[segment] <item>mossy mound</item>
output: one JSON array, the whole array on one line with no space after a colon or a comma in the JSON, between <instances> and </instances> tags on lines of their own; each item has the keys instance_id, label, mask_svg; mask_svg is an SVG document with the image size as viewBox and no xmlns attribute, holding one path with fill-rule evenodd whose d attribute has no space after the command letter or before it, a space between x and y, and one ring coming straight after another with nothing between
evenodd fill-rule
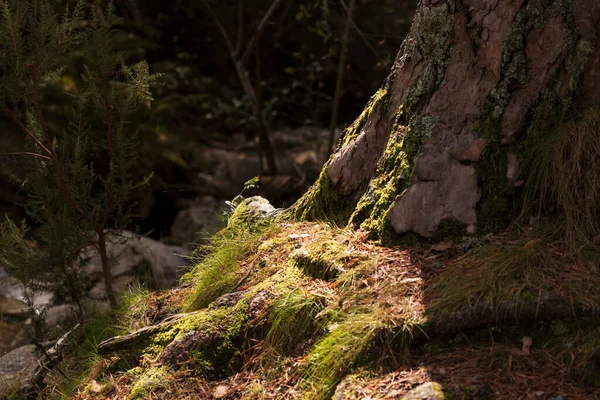
<instances>
[{"instance_id":1,"label":"mossy mound","mask_svg":"<svg viewBox=\"0 0 600 400\"><path fill-rule=\"evenodd\" d=\"M132 398L319 399L383 398L391 393L399 399L421 384L433 381L440 383L446 399L515 398L541 393L585 398L598 390L595 367L600 325L595 316L600 304L600 277L595 264L559 253L554 243L530 230L528 235L498 235L465 247L463 243L428 249L386 248L369 241L368 233L335 228L323 223L296 223L270 220L257 225L252 220L240 219L215 236L212 246L197 252L196 264L182 281L187 286L168 293L154 293L143 290L125 297L122 308L110 317L110 329L88 344L86 363L71 356L61 367L78 381L61 379L57 372L48 378L63 383L51 388L63 398L81 399ZM559 307L560 313L552 312L547 303Z\"/></svg>"}]
</instances>

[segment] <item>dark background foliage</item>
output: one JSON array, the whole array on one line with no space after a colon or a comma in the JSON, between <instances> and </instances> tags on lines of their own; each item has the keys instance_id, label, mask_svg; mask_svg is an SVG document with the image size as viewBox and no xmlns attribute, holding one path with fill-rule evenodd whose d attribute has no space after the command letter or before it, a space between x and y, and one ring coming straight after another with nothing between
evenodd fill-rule
<instances>
[{"instance_id":1,"label":"dark background foliage","mask_svg":"<svg viewBox=\"0 0 600 400\"><path fill-rule=\"evenodd\" d=\"M144 59L148 61L152 73L163 73L162 84L154 88L155 101L150 111L142 112L132 121L140 126L141 140L138 172L140 177L154 171L155 175L149 187L139 190L136 211L140 217L133 222L145 231L155 230L154 237L165 235L178 210L185 207L181 199L192 200L206 190L196 182L196 176L211 160L204 160L197 149L204 146L226 145L241 149L257 150L256 133L249 104L242 91L223 39L201 1L116 0L114 4L116 13L123 19L119 35L120 47L131 63ZM262 33L248 65L252 81L263 106L263 115L271 130L308 126L329 127L343 32L347 20L349 0L284 0ZM351 23L338 125L341 130L354 120L386 76L410 24L417 0L357 0ZM63 91L47 86L43 93L50 129L61 131L67 112ZM238 0L209 1L215 14L229 35L234 38L238 32ZM273 0L245 1L243 20L244 35L249 37ZM25 214L13 204L22 202L18 189L1 177L0 208L18 219ZM0 146L7 149L18 148L23 141L19 132L4 114L0 120ZM73 56L62 78L63 89L76 84L82 71L82 61ZM288 205L301 193L292 193L278 204ZM57 8L62 9L75 3L71 0L56 1ZM106 168L100 153L95 164L98 169ZM313 143L322 153L327 143ZM308 184L314 176L307 176Z\"/></svg>"}]
</instances>

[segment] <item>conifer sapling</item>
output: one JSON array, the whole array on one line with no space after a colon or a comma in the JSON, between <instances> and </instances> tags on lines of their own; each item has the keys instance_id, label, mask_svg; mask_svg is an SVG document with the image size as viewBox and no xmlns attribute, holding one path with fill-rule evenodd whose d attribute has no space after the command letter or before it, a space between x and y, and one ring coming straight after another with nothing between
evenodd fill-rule
<instances>
[{"instance_id":1,"label":"conifer sapling","mask_svg":"<svg viewBox=\"0 0 600 400\"><path fill-rule=\"evenodd\" d=\"M36 232L36 246L25 239L26 226L7 219L0 227L0 260L14 277L32 290L55 290L63 287L82 310L81 251L92 248L99 255L108 298L113 308L116 303L110 268L111 260L107 250L107 242L111 237L118 236L131 220L131 195L133 190L147 180L136 181L133 171L137 158L137 130L127 121L140 106L149 107L152 100L150 87L160 76L149 74L146 61L131 65L125 64L125 55L115 49L115 26L119 23L110 6L103 10L94 5L88 10L81 1L71 10L66 10L59 18L48 0L0 0L0 107L25 137L27 147L18 152L2 153L2 157L13 158L26 173L20 182L27 196L26 207L27 213L39 228ZM48 123L49 108L43 94L50 90L61 90L70 100L69 124L61 126ZM59 83L68 61L74 57L82 64L83 73L75 79L75 85L64 89ZM108 164L101 172L95 168L94 159Z\"/></svg>"}]
</instances>

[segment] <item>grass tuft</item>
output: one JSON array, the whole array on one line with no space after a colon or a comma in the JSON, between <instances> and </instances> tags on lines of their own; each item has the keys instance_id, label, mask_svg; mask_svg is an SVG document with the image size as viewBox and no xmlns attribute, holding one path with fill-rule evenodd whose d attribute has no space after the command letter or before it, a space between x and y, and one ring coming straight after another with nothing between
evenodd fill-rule
<instances>
[{"instance_id":1,"label":"grass tuft","mask_svg":"<svg viewBox=\"0 0 600 400\"><path fill-rule=\"evenodd\" d=\"M373 342L383 323L373 314L356 314L339 323L330 326L330 333L315 345L305 359L305 364L303 372L303 380L306 390L304 398L309 399L324 399L331 396L336 386L347 372L355 365L361 355L365 353Z\"/></svg>"},{"instance_id":2,"label":"grass tuft","mask_svg":"<svg viewBox=\"0 0 600 400\"><path fill-rule=\"evenodd\" d=\"M243 258L255 252L259 246L263 235L271 225L263 221L256 221L245 217L244 205L240 205L231 217L227 227L213 236L209 244L197 250L192 256L195 263L190 272L183 276L181 282L192 286L192 291L184 305L184 311L192 311L204 308L220 296L232 290L241 279L241 275L239 265Z\"/></svg>"},{"instance_id":3,"label":"grass tuft","mask_svg":"<svg viewBox=\"0 0 600 400\"><path fill-rule=\"evenodd\" d=\"M480 307L493 310L499 317L518 316L518 311L524 300L537 300L541 294L552 294L595 310L600 310L600 277L597 266L592 263L583 264L567 254L562 252L558 246L551 243L544 243L540 238L502 243L493 243L477 250L465 257L448 264L427 290L425 295L430 305L429 314L444 315L466 309Z\"/></svg>"},{"instance_id":4,"label":"grass tuft","mask_svg":"<svg viewBox=\"0 0 600 400\"><path fill-rule=\"evenodd\" d=\"M600 110L594 108L587 111L577 120L559 125L555 124L543 129L545 135L531 137L536 142L527 153L522 170L527 171L525 198L525 210L531 210L536 199L540 199L537 212L545 211L551 215L559 215L563 221L559 230L559 236L571 253L578 254L583 250L593 249L597 254L600 250L600 192L596 189L600 183ZM542 114L541 119L552 119ZM548 112L555 112L551 108Z\"/></svg>"},{"instance_id":5,"label":"grass tuft","mask_svg":"<svg viewBox=\"0 0 600 400\"><path fill-rule=\"evenodd\" d=\"M307 294L301 288L291 292L277 300L273 305L271 309L271 325L264 342L272 349L281 354L287 355L296 351L321 331L321 328L316 320L316 316L324 307L322 300L313 295Z\"/></svg>"}]
</instances>

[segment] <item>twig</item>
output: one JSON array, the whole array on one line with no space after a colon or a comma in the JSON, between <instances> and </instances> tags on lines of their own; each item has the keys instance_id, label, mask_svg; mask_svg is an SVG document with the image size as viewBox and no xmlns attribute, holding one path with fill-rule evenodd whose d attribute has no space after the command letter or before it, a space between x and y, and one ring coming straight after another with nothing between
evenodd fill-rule
<instances>
[{"instance_id":1,"label":"twig","mask_svg":"<svg viewBox=\"0 0 600 400\"><path fill-rule=\"evenodd\" d=\"M238 30L236 40L235 56L238 57L241 51L243 42L244 26L244 7L243 9L244 0L238 0L237 19L238 26Z\"/></svg>"},{"instance_id":2,"label":"twig","mask_svg":"<svg viewBox=\"0 0 600 400\"><path fill-rule=\"evenodd\" d=\"M266 25L269 20L281 3L282 0L275 0L271 5L269 9L265 14L262 19L255 31L247 46L241 59L242 64L245 64L248 60L260 36Z\"/></svg>"},{"instance_id":3,"label":"twig","mask_svg":"<svg viewBox=\"0 0 600 400\"><path fill-rule=\"evenodd\" d=\"M14 156L12 155L19 156L31 156L44 159L45 160L49 161L53 160L51 158L37 153L29 152L11 152L7 153L0 153L0 156Z\"/></svg>"},{"instance_id":4,"label":"twig","mask_svg":"<svg viewBox=\"0 0 600 400\"><path fill-rule=\"evenodd\" d=\"M53 154L52 153L47 147L43 145L39 139L30 131L29 131L21 121L12 110L5 105L5 109L8 114L12 116L13 119L28 136L39 146L46 152L49 154Z\"/></svg>"},{"instance_id":5,"label":"twig","mask_svg":"<svg viewBox=\"0 0 600 400\"><path fill-rule=\"evenodd\" d=\"M220 22L220 21L210 6L208 0L203 0L203 4L220 33L224 40L229 51L231 56L235 59L237 58L235 51L228 35L224 28Z\"/></svg>"}]
</instances>

